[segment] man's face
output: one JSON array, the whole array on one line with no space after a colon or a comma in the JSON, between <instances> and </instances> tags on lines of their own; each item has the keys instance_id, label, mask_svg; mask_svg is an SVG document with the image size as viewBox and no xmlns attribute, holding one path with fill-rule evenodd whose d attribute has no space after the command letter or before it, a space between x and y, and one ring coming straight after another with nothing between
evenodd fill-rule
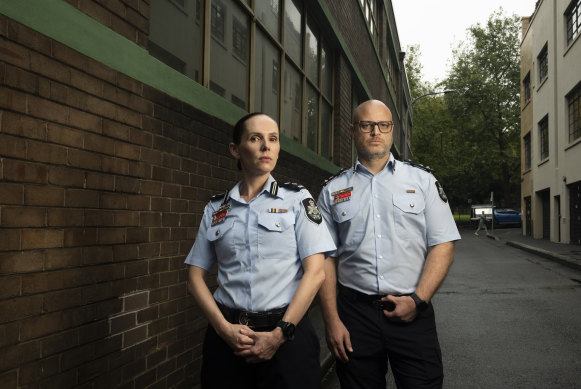
<instances>
[{"instance_id":1,"label":"man's face","mask_svg":"<svg viewBox=\"0 0 581 389\"><path fill-rule=\"evenodd\" d=\"M389 151L393 141L393 125L389 133L381 133L377 125L373 127L370 132L364 133L356 122L365 121L375 122L388 121L392 121L392 115L389 109L382 103L376 100L371 100L361 104L357 109L354 119L354 124L351 125L351 130L357 151L360 160L367 160L382 159L389 155Z\"/></svg>"}]
</instances>

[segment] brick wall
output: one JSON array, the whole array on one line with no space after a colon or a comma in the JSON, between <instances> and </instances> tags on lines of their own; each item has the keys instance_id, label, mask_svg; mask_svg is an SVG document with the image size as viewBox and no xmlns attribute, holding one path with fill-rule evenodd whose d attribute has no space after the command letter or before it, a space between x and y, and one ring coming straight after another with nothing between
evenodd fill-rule
<instances>
[{"instance_id":1,"label":"brick wall","mask_svg":"<svg viewBox=\"0 0 581 389\"><path fill-rule=\"evenodd\" d=\"M231 132L230 126L152 88L115 71L0 14L0 354L0 383L2 388L96 388L191 387L199 381L200 349L206 322L186 290L186 268L182 263L194 240L204 206L211 195L230 187L239 179L235 162L226 151ZM317 195L320 183L328 174L283 152L275 175L276 179L302 182ZM138 11L147 1L103 1L96 4L121 4ZM69 1L83 9L89 2Z\"/></svg>"}]
</instances>

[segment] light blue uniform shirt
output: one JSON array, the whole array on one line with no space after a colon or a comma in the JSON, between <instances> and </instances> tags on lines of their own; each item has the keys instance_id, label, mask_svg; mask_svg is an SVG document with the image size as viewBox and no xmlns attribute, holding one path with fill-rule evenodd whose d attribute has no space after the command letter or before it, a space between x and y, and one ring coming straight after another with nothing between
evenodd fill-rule
<instances>
[{"instance_id":1,"label":"light blue uniform shirt","mask_svg":"<svg viewBox=\"0 0 581 389\"><path fill-rule=\"evenodd\" d=\"M303 275L302 260L310 255L322 253L326 256L336 248L325 224L320 221L320 217L308 190L303 188L298 191L290 188L279 187L275 195L271 194L271 184L276 181L270 176L262 191L248 203L239 195L240 182L229 192L226 204L230 207L226 215L218 211L224 199L212 201L205 207L203 218L194 244L185 262L210 271L216 262L218 266L218 287L214 294L215 301L231 308L249 311L264 311L282 307L289 304ZM311 211L311 218L307 216L307 211Z\"/></svg>"},{"instance_id":2,"label":"light blue uniform shirt","mask_svg":"<svg viewBox=\"0 0 581 389\"><path fill-rule=\"evenodd\" d=\"M461 239L448 203L441 198L436 180L432 174L415 166L397 161L391 155L384 169L375 176L357 161L355 167L344 171L324 185L317 203L337 247L331 256L338 258L338 280L343 285L366 294L407 294L415 291L421 275L429 246Z\"/></svg>"}]
</instances>

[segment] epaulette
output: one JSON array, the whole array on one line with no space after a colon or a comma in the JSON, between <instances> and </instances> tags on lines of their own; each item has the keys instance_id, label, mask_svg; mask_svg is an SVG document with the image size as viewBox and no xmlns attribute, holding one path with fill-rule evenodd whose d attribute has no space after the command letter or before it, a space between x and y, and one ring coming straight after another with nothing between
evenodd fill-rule
<instances>
[{"instance_id":1,"label":"epaulette","mask_svg":"<svg viewBox=\"0 0 581 389\"><path fill-rule=\"evenodd\" d=\"M340 171L324 180L323 185L322 183L323 188L325 186L331 181L335 178L337 177L347 170L349 169L347 168L342 168Z\"/></svg>"},{"instance_id":2,"label":"epaulette","mask_svg":"<svg viewBox=\"0 0 581 389\"><path fill-rule=\"evenodd\" d=\"M303 189L305 189L305 187L297 183L286 182L286 183L279 184L279 187L281 187L292 190L297 191L297 192Z\"/></svg>"},{"instance_id":3,"label":"epaulette","mask_svg":"<svg viewBox=\"0 0 581 389\"><path fill-rule=\"evenodd\" d=\"M429 166L425 166L420 164L413 163L413 162L409 160L404 162L405 163L409 165L420 169L425 171L429 173L433 173L434 172Z\"/></svg>"},{"instance_id":4,"label":"epaulette","mask_svg":"<svg viewBox=\"0 0 581 389\"><path fill-rule=\"evenodd\" d=\"M229 195L228 197L229 192L227 189L226 191L212 196L210 200L211 201L217 201L223 199L222 204L226 203L228 201Z\"/></svg>"}]
</instances>

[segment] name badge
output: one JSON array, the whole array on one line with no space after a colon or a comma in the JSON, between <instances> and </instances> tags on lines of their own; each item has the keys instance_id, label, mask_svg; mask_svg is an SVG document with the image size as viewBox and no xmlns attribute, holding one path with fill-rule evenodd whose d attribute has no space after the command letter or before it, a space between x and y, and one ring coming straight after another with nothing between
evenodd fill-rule
<instances>
[{"instance_id":1,"label":"name badge","mask_svg":"<svg viewBox=\"0 0 581 389\"><path fill-rule=\"evenodd\" d=\"M212 215L212 220L211 225L212 227L219 224L224 222L230 208L230 204L229 204L221 206L217 211L215 211Z\"/></svg>"},{"instance_id":2,"label":"name badge","mask_svg":"<svg viewBox=\"0 0 581 389\"><path fill-rule=\"evenodd\" d=\"M342 203L343 202L348 201L351 199L353 187L349 187L349 188L342 189L338 191L331 193L332 197L333 195L333 200L334 204Z\"/></svg>"}]
</instances>

